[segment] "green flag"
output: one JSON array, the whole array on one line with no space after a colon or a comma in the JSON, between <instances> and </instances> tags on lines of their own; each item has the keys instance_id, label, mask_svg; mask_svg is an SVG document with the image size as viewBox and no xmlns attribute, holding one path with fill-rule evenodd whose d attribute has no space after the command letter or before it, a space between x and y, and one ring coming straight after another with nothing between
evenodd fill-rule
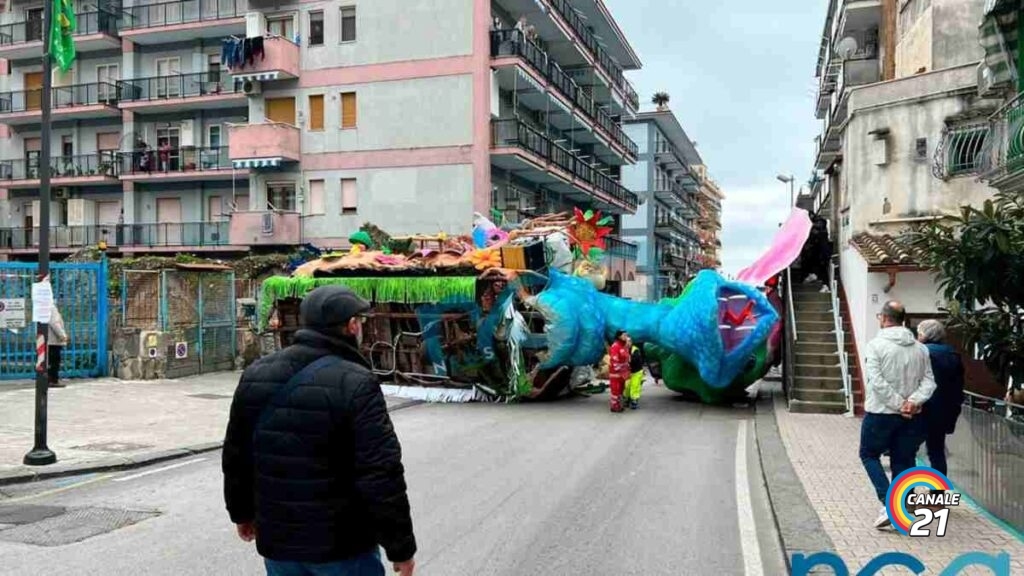
<instances>
[{"instance_id":1,"label":"green flag","mask_svg":"<svg viewBox=\"0 0 1024 576\"><path fill-rule=\"evenodd\" d=\"M53 0L53 10L50 34L50 52L54 61L62 71L66 72L71 66L76 56L73 35L76 28L75 16L71 0Z\"/></svg>"}]
</instances>

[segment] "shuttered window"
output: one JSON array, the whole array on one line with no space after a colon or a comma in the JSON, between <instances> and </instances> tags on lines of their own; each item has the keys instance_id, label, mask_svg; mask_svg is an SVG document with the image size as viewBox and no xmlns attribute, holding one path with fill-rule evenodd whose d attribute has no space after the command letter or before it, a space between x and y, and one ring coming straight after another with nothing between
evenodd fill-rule
<instances>
[{"instance_id":1,"label":"shuttered window","mask_svg":"<svg viewBox=\"0 0 1024 576\"><path fill-rule=\"evenodd\" d=\"M309 180L309 201L307 204L307 214L311 215L318 214L323 214L325 211L325 199L324 180Z\"/></svg>"},{"instance_id":2,"label":"shuttered window","mask_svg":"<svg viewBox=\"0 0 1024 576\"><path fill-rule=\"evenodd\" d=\"M342 129L352 129L357 127L357 98L355 92L341 94L342 117L341 124Z\"/></svg>"},{"instance_id":3,"label":"shuttered window","mask_svg":"<svg viewBox=\"0 0 1024 576\"><path fill-rule=\"evenodd\" d=\"M320 131L324 130L324 95L309 95L309 129L312 131Z\"/></svg>"},{"instance_id":4,"label":"shuttered window","mask_svg":"<svg viewBox=\"0 0 1024 576\"><path fill-rule=\"evenodd\" d=\"M342 179L342 214L357 214L357 196L356 179Z\"/></svg>"}]
</instances>

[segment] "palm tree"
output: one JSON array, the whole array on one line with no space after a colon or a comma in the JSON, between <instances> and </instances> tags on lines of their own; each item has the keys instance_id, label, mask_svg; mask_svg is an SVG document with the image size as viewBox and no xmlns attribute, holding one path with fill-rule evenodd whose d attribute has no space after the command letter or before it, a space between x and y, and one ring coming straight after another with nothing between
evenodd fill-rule
<instances>
[{"instance_id":1,"label":"palm tree","mask_svg":"<svg viewBox=\"0 0 1024 576\"><path fill-rule=\"evenodd\" d=\"M666 92L656 92L652 98L652 103L656 105L658 111L665 111L670 100L670 95Z\"/></svg>"}]
</instances>

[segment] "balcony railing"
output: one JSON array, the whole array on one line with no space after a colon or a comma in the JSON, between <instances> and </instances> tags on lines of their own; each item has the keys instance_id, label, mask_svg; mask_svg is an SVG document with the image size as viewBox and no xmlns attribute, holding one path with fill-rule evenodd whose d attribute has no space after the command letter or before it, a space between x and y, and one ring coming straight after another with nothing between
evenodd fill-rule
<instances>
[{"instance_id":1,"label":"balcony railing","mask_svg":"<svg viewBox=\"0 0 1024 576\"><path fill-rule=\"evenodd\" d=\"M983 153L986 148L990 130L989 124L974 124L945 129L941 139L935 151L933 160L933 173L935 177L944 180L957 176L977 174L982 168Z\"/></svg>"},{"instance_id":2,"label":"balcony railing","mask_svg":"<svg viewBox=\"0 0 1024 576\"><path fill-rule=\"evenodd\" d=\"M987 180L996 180L1008 176L1019 174L1024 168L1024 91L1008 102L989 118L989 128L988 143L980 158L983 176Z\"/></svg>"},{"instance_id":3,"label":"balcony railing","mask_svg":"<svg viewBox=\"0 0 1024 576\"><path fill-rule=\"evenodd\" d=\"M104 153L69 156L57 156L51 157L51 178L59 178L94 177L98 176L116 178L119 172L115 152L102 152ZM0 160L0 180L14 181L39 179L40 159L31 159Z\"/></svg>"},{"instance_id":4,"label":"balcony railing","mask_svg":"<svg viewBox=\"0 0 1024 576\"><path fill-rule=\"evenodd\" d=\"M521 31L512 29L492 31L492 57L519 56L525 60L593 121L606 131L614 142L626 149L629 155L635 158L638 153L638 147L604 109L595 103L590 92L583 88L538 46L525 38Z\"/></svg>"},{"instance_id":5,"label":"balcony railing","mask_svg":"<svg viewBox=\"0 0 1024 576\"><path fill-rule=\"evenodd\" d=\"M198 147L176 148L163 150L157 149L123 153L119 153L121 174L126 175L184 173L202 171L230 170L232 165L228 152L228 147Z\"/></svg>"},{"instance_id":6,"label":"balcony railing","mask_svg":"<svg viewBox=\"0 0 1024 576\"><path fill-rule=\"evenodd\" d=\"M178 0L173 1L126 7L123 13L122 30L132 30L156 27L241 17L245 15L246 9L241 0Z\"/></svg>"},{"instance_id":7,"label":"balcony railing","mask_svg":"<svg viewBox=\"0 0 1024 576\"><path fill-rule=\"evenodd\" d=\"M58 86L51 89L52 109L64 109L82 106L101 105L116 106L120 97L120 90L117 84L103 82L65 86ZM31 89L0 93L0 114L42 110L42 89Z\"/></svg>"},{"instance_id":8,"label":"balcony railing","mask_svg":"<svg viewBox=\"0 0 1024 576\"><path fill-rule=\"evenodd\" d=\"M589 184L635 212L638 205L638 199L636 195L614 180L579 158L568 150L519 120L511 119L492 121L492 147L521 147L551 162L560 168Z\"/></svg>"},{"instance_id":9,"label":"balcony railing","mask_svg":"<svg viewBox=\"0 0 1024 576\"><path fill-rule=\"evenodd\" d=\"M616 257L635 262L638 258L638 245L623 240L617 237L610 236L605 238L607 249L607 254L612 257Z\"/></svg>"},{"instance_id":10,"label":"balcony railing","mask_svg":"<svg viewBox=\"0 0 1024 576\"><path fill-rule=\"evenodd\" d=\"M119 81L118 85L121 89L122 99L126 101L148 101L242 93L242 83L233 79L225 70L224 72L207 72L171 75Z\"/></svg>"},{"instance_id":11,"label":"balcony railing","mask_svg":"<svg viewBox=\"0 0 1024 576\"><path fill-rule=\"evenodd\" d=\"M225 246L229 244L229 221L220 222L160 223L126 225L126 246L139 247L170 247L174 246L207 247Z\"/></svg>"},{"instance_id":12,"label":"balcony railing","mask_svg":"<svg viewBox=\"0 0 1024 576\"><path fill-rule=\"evenodd\" d=\"M591 53L595 60L611 79L613 84L622 90L630 107L634 110L639 109L639 97L625 77L622 69L600 45L596 37L584 20L575 10L567 0L549 0L554 9L567 22Z\"/></svg>"},{"instance_id":13,"label":"balcony railing","mask_svg":"<svg viewBox=\"0 0 1024 576\"><path fill-rule=\"evenodd\" d=\"M73 36L84 36L98 34L105 34L111 36L117 36L118 32L117 16L107 11L100 10L76 13L76 27ZM28 20L7 24L0 25L0 48L22 43L37 41L42 41L42 19Z\"/></svg>"},{"instance_id":14,"label":"balcony railing","mask_svg":"<svg viewBox=\"0 0 1024 576\"><path fill-rule=\"evenodd\" d=\"M101 241L106 242L109 247L212 247L228 245L229 221L215 222L131 224L72 226L50 226L50 237L51 249L72 249L96 245ZM0 249L38 249L40 228L0 228Z\"/></svg>"}]
</instances>

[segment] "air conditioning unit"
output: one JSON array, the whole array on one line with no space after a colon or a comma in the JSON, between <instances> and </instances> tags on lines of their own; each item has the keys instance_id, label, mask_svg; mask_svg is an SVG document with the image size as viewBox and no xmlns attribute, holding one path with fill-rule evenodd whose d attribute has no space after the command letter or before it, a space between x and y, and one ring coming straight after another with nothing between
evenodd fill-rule
<instances>
[{"instance_id":1,"label":"air conditioning unit","mask_svg":"<svg viewBox=\"0 0 1024 576\"><path fill-rule=\"evenodd\" d=\"M243 93L247 95L256 95L261 93L261 86L259 81L253 80L244 80L242 87Z\"/></svg>"},{"instance_id":2,"label":"air conditioning unit","mask_svg":"<svg viewBox=\"0 0 1024 576\"><path fill-rule=\"evenodd\" d=\"M56 188L55 187L53 197L56 199L64 199L68 198L69 194L69 189L64 187Z\"/></svg>"}]
</instances>

